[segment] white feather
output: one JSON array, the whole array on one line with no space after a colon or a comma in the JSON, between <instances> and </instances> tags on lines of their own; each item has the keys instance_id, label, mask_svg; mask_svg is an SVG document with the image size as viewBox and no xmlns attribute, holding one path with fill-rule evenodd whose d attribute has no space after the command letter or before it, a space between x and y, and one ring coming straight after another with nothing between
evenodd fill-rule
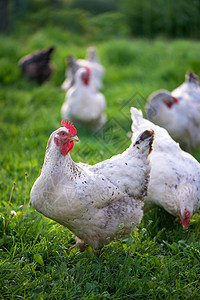
<instances>
[{"instance_id":1,"label":"white feather","mask_svg":"<svg viewBox=\"0 0 200 300\"><path fill-rule=\"evenodd\" d=\"M133 121L132 125L133 137L132 136L133 141L138 134L144 130L149 129L153 129L155 132L155 141L154 141L152 154L150 157L151 163L150 182L147 196L145 199L146 202L152 202L162 207L171 214L175 216L179 214L176 212L180 210L183 218L185 217L185 208L187 209L191 218L200 206L200 164L189 154L181 150L178 143L172 140L167 131L163 128L157 126L148 120L144 119L141 113L137 109L132 107L131 110L131 116Z\"/></svg>"}]
</instances>

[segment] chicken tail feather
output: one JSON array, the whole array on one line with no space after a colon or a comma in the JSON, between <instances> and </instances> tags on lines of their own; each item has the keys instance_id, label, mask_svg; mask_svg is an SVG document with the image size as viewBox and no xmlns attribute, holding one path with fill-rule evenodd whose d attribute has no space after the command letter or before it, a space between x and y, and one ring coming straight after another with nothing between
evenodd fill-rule
<instances>
[{"instance_id":1,"label":"chicken tail feather","mask_svg":"<svg viewBox=\"0 0 200 300\"><path fill-rule=\"evenodd\" d=\"M146 130L141 133L137 138L134 144L133 143L133 147L135 147L144 155L148 156L152 151L152 147L154 139L155 132L151 129L150 130Z\"/></svg>"}]
</instances>

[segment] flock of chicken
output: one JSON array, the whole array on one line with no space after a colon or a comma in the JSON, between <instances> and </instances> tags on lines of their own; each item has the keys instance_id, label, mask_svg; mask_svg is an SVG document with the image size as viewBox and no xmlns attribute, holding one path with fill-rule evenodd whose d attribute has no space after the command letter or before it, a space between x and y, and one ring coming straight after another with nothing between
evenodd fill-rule
<instances>
[{"instance_id":1,"label":"flock of chicken","mask_svg":"<svg viewBox=\"0 0 200 300\"><path fill-rule=\"evenodd\" d=\"M61 110L62 117L66 120L61 122L61 127L52 133L48 142L44 162L41 173L34 184L31 191L31 201L35 209L47 217L56 221L70 229L74 234L80 250L84 249L86 244L98 250L116 237L122 237L129 233L140 223L143 216L143 202L157 204L174 216L178 216L184 229L190 225L190 219L200 206L200 165L191 154L183 151L180 147L190 151L196 149L200 144L200 91L198 78L193 72L187 73L185 82L171 93L165 90L161 90L154 93L149 97L146 108L146 115L148 119L143 118L142 112L132 107L131 111L132 125L132 141L130 147L121 154L91 166L83 163L76 163L71 159L70 152L78 140L77 131L74 125L79 123L90 127L95 130L101 128L106 122L105 108L106 104L104 96L97 90L101 88L104 69L99 62L94 48L89 48L86 60L77 60L72 56L68 56L68 66L65 80L61 87L66 91L66 98ZM24 59L20 61L23 71L27 76L26 66L35 71L36 67L32 67ZM52 50L47 50L50 56Z\"/></svg>"}]
</instances>

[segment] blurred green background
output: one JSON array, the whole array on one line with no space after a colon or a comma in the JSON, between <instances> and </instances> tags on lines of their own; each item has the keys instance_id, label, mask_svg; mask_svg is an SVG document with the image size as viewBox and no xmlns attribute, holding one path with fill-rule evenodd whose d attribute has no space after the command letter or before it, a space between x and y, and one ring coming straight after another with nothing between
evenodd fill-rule
<instances>
[{"instance_id":1,"label":"blurred green background","mask_svg":"<svg viewBox=\"0 0 200 300\"><path fill-rule=\"evenodd\" d=\"M28 0L14 0L10 1L6 0L0 0L0 31L6 33L22 30L29 32L41 26L47 25L52 26L58 26L68 31L72 31L77 33L86 34L88 39L95 39L100 40L115 36L129 36L133 37L137 36L152 37L158 36L171 37L199 38L200 28L200 0L176 0L157 0L153 1L145 0L88 0Z\"/></svg>"}]
</instances>

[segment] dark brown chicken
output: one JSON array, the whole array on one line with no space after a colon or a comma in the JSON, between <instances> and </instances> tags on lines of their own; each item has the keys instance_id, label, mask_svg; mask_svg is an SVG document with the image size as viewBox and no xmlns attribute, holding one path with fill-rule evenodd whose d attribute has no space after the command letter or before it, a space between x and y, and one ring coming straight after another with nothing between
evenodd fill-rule
<instances>
[{"instance_id":1,"label":"dark brown chicken","mask_svg":"<svg viewBox=\"0 0 200 300\"><path fill-rule=\"evenodd\" d=\"M53 67L50 63L51 56L55 48L53 47L44 50L40 50L32 54L30 54L20 59L19 64L25 77L26 77L31 80L35 81L39 84L41 84L48 79L51 75L53 71Z\"/></svg>"}]
</instances>

